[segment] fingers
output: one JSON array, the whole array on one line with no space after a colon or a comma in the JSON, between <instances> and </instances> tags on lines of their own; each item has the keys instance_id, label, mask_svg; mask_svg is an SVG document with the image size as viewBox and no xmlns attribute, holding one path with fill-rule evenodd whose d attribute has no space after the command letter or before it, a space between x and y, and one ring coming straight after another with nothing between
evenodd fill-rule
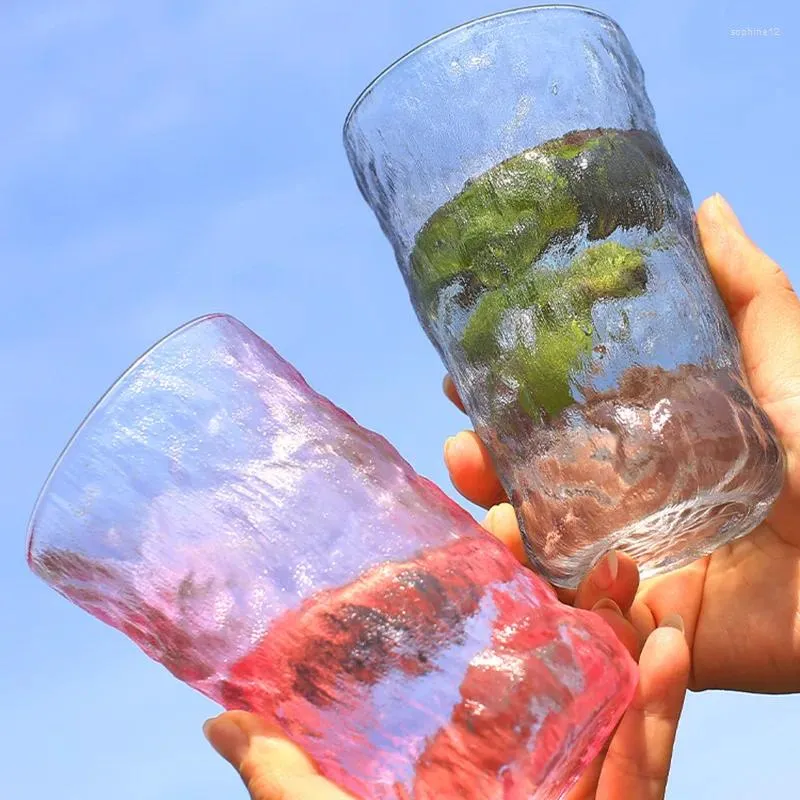
<instances>
[{"instance_id":1,"label":"fingers","mask_svg":"<svg viewBox=\"0 0 800 800\"><path fill-rule=\"evenodd\" d=\"M445 442L444 455L447 468L455 488L469 501L486 508L507 499L505 493L498 479L488 451L476 434L471 431L463 431Z\"/></svg>"},{"instance_id":2,"label":"fingers","mask_svg":"<svg viewBox=\"0 0 800 800\"><path fill-rule=\"evenodd\" d=\"M525 553L521 535L515 512L512 505L508 503L500 503L490 509L483 523L484 527L510 549L515 557L523 564L527 564L527 558Z\"/></svg>"},{"instance_id":3,"label":"fingers","mask_svg":"<svg viewBox=\"0 0 800 800\"><path fill-rule=\"evenodd\" d=\"M446 397L460 410L465 413L465 408L459 396L454 383L449 375L445 375L443 382L443 390Z\"/></svg>"},{"instance_id":4,"label":"fingers","mask_svg":"<svg viewBox=\"0 0 800 800\"><path fill-rule=\"evenodd\" d=\"M592 570L580 584L572 601L576 607L598 611L605 609L616 610L617 616L623 617L622 621L613 619L609 620L606 613L602 614L634 658L638 659L644 641L654 627L652 615L647 607L636 601L640 581L638 568L635 561L624 553L612 551L607 554Z\"/></svg>"},{"instance_id":5,"label":"fingers","mask_svg":"<svg viewBox=\"0 0 800 800\"><path fill-rule=\"evenodd\" d=\"M773 287L789 288L791 283L775 262L759 249L748 237L730 205L721 195L716 194L704 201L698 209L697 220L702 245L714 279L730 313L734 320L760 292Z\"/></svg>"},{"instance_id":6,"label":"fingers","mask_svg":"<svg viewBox=\"0 0 800 800\"><path fill-rule=\"evenodd\" d=\"M286 739L257 716L240 711L231 711L210 720L204 725L204 733L214 749L238 771L253 800L354 800L350 796L320 775L311 760L295 745Z\"/></svg>"},{"instance_id":7,"label":"fingers","mask_svg":"<svg viewBox=\"0 0 800 800\"><path fill-rule=\"evenodd\" d=\"M609 551L580 584L574 598L574 605L579 608L590 609L602 617L612 629L620 641L628 650L634 659L638 660L641 650L643 639L630 617L630 611L634 602L639 583L639 573L635 562L625 554Z\"/></svg>"},{"instance_id":8,"label":"fingers","mask_svg":"<svg viewBox=\"0 0 800 800\"><path fill-rule=\"evenodd\" d=\"M700 206L697 217L701 240L711 272L736 328L741 344L743 360L751 388L761 404L769 412L769 405L800 394L800 301L792 288L790 280L777 264L758 248L745 233L731 208L720 195L714 195Z\"/></svg>"},{"instance_id":9,"label":"fingers","mask_svg":"<svg viewBox=\"0 0 800 800\"><path fill-rule=\"evenodd\" d=\"M488 451L476 434L471 431L464 431L445 441L445 462L455 487L469 501L486 508L506 500L506 495L498 479ZM451 377L447 374L443 381L443 390L445 394L458 409L466 412Z\"/></svg>"},{"instance_id":10,"label":"fingers","mask_svg":"<svg viewBox=\"0 0 800 800\"><path fill-rule=\"evenodd\" d=\"M640 633L618 605L608 598L601 597L594 605L593 611L602 617L611 628L620 641L637 661L641 658L642 638ZM597 791L610 744L614 739L613 735L603 749L595 758L581 776L578 782L567 795L567 800L598 800ZM614 573L614 554L609 553L583 582L578 590L584 601L594 600L590 586L598 576L600 585L605 583L604 572ZM616 554L619 561L617 577L612 579L609 591L615 592L614 584L620 580L631 585L638 585L638 570L633 562L622 554ZM625 577L623 573L630 571L632 565L635 581Z\"/></svg>"},{"instance_id":11,"label":"fingers","mask_svg":"<svg viewBox=\"0 0 800 800\"><path fill-rule=\"evenodd\" d=\"M639 659L642 646L642 640L638 631L614 601L607 598L600 600L591 610L603 619L612 629L617 638L635 660Z\"/></svg>"},{"instance_id":12,"label":"fingers","mask_svg":"<svg viewBox=\"0 0 800 800\"><path fill-rule=\"evenodd\" d=\"M625 554L612 551L605 555L578 587L574 603L577 607L589 609L602 599L609 599L615 602L625 614L629 611L634 601L639 584L639 574L635 561Z\"/></svg>"},{"instance_id":13,"label":"fingers","mask_svg":"<svg viewBox=\"0 0 800 800\"><path fill-rule=\"evenodd\" d=\"M643 638L632 620L630 614L639 584L639 573L635 562L624 554L611 551L602 559L581 583L572 602L577 608L590 609L599 614L611 627L620 641L628 650L634 658L638 660L642 645Z\"/></svg>"},{"instance_id":14,"label":"fingers","mask_svg":"<svg viewBox=\"0 0 800 800\"><path fill-rule=\"evenodd\" d=\"M601 770L595 800L616 800L629 797L639 800L662 800L665 794L675 737L688 683L690 667L690 653L683 631L683 622L678 615L670 615L648 638L642 651L639 664L640 680L634 700L622 719L611 741Z\"/></svg>"}]
</instances>

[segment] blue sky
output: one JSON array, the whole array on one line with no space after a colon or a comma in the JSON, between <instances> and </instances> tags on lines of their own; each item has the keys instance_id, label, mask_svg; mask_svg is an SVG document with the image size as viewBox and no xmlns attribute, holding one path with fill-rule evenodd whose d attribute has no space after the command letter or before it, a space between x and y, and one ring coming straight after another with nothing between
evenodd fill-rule
<instances>
[{"instance_id":1,"label":"blue sky","mask_svg":"<svg viewBox=\"0 0 800 800\"><path fill-rule=\"evenodd\" d=\"M233 313L270 341L321 390L371 428L386 434L418 470L451 489L441 461L441 443L465 424L440 396L441 365L416 322L390 250L355 187L340 141L340 127L350 102L379 69L423 39L464 20L508 7L483 0L266 0L110 3L105 0L6 0L0 9L0 370L0 593L0 705L7 721L0 728L2 797L98 800L216 800L244 796L237 778L210 752L199 726L216 708L148 661L130 642L61 599L27 573L24 561L24 527L36 493L59 449L93 402L124 367L154 340L187 319L212 310ZM800 281L793 240L800 166L794 147L799 118L800 14L792 1L599 2L595 5L621 22L643 63L662 135L697 201L716 190L726 194L757 241ZM679 737L670 798L737 798L796 796L800 779L795 743L800 732L800 698L769 698L712 693L691 697ZM781 36L733 37L730 29L779 27Z\"/></svg>"}]
</instances>

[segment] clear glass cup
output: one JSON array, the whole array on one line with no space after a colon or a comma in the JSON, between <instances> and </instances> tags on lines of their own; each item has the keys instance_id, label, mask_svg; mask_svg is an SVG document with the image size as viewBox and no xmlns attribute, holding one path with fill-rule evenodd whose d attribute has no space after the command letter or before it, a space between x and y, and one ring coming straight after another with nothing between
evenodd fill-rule
<instances>
[{"instance_id":1,"label":"clear glass cup","mask_svg":"<svg viewBox=\"0 0 800 800\"><path fill-rule=\"evenodd\" d=\"M764 519L782 484L785 459L770 422L747 389L734 330L709 273L699 244L690 193L660 140L640 65L620 27L601 13L573 6L540 6L513 11L473 21L426 42L382 73L359 97L344 123L345 147L359 187L391 243L420 322L442 359L516 509L531 565L555 584L573 588L609 548L621 549L637 559L644 578L680 566L747 532Z\"/></svg>"},{"instance_id":2,"label":"clear glass cup","mask_svg":"<svg viewBox=\"0 0 800 800\"><path fill-rule=\"evenodd\" d=\"M190 323L157 344L119 379L80 426L47 479L31 519L28 557L31 568L61 594L126 635L177 677L228 708L254 711L280 727L315 759L325 774L360 798L488 800L560 797L600 748L630 700L636 683L635 665L602 619L558 604L551 588L529 571L432 483L416 474L385 439L360 427L351 417L311 389L298 372L249 329L231 317L215 315Z\"/></svg>"}]
</instances>

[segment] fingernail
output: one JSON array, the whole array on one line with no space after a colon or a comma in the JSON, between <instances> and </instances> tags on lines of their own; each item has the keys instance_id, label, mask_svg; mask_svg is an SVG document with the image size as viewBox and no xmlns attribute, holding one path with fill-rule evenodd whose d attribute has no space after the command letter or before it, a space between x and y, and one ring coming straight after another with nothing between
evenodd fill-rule
<instances>
[{"instance_id":1,"label":"fingernail","mask_svg":"<svg viewBox=\"0 0 800 800\"><path fill-rule=\"evenodd\" d=\"M488 511L484 520L483 527L491 532L493 530L492 525L493 520L497 510L497 506L492 506Z\"/></svg>"},{"instance_id":2,"label":"fingernail","mask_svg":"<svg viewBox=\"0 0 800 800\"><path fill-rule=\"evenodd\" d=\"M591 610L593 611L608 610L623 616L621 609L614 601L608 598L603 598L594 605Z\"/></svg>"},{"instance_id":3,"label":"fingernail","mask_svg":"<svg viewBox=\"0 0 800 800\"><path fill-rule=\"evenodd\" d=\"M444 445L444 449L445 459L448 459L450 457L450 453L455 441L456 436L452 436L447 438Z\"/></svg>"},{"instance_id":4,"label":"fingernail","mask_svg":"<svg viewBox=\"0 0 800 800\"><path fill-rule=\"evenodd\" d=\"M660 628L669 627L679 630L683 634L685 634L685 626L681 615L672 612L663 618L659 626Z\"/></svg>"},{"instance_id":5,"label":"fingernail","mask_svg":"<svg viewBox=\"0 0 800 800\"><path fill-rule=\"evenodd\" d=\"M238 768L244 758L249 746L249 737L232 719L224 718L213 718L206 721L203 726L203 733L214 750L234 767Z\"/></svg>"},{"instance_id":6,"label":"fingernail","mask_svg":"<svg viewBox=\"0 0 800 800\"><path fill-rule=\"evenodd\" d=\"M596 569L594 576L594 582L598 589L609 589L617 579L619 568L619 560L616 552L612 550L607 553Z\"/></svg>"}]
</instances>

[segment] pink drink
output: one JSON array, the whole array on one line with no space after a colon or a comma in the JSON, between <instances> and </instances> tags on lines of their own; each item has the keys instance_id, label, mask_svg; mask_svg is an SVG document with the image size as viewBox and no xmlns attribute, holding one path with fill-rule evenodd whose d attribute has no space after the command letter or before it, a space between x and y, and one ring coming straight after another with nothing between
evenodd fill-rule
<instances>
[{"instance_id":1,"label":"pink drink","mask_svg":"<svg viewBox=\"0 0 800 800\"><path fill-rule=\"evenodd\" d=\"M174 675L226 707L255 711L278 725L314 758L324 774L360 798L497 800L560 797L597 753L631 699L636 680L636 666L601 618L559 605L551 588L517 563L508 551L429 481L417 475L390 445L319 395L261 339L230 317L215 316L190 324L160 343L124 375L85 421L55 467L33 514L29 558L32 568L60 593L125 634Z\"/></svg>"},{"instance_id":2,"label":"pink drink","mask_svg":"<svg viewBox=\"0 0 800 800\"><path fill-rule=\"evenodd\" d=\"M317 745L336 726L349 733L337 743L336 766L326 771L337 782L363 797L430 799L448 797L479 800L560 796L564 777L577 776L610 732L604 723L576 737L568 749L575 720L592 716L612 702L617 687L604 674L610 653L597 649L597 643L606 633L602 620L583 617L579 626L569 624L564 608L547 601L532 612L531 603L541 603L541 584L531 574L520 570L501 545L474 539L429 552L411 563L381 565L349 586L320 593L275 622L258 647L234 665L221 692L226 707L255 711L281 725L294 740L306 742L308 751L323 764L330 758L326 745ZM415 680L428 682L433 690L409 706L417 717L411 737L398 723L395 710L379 700ZM464 649L469 629L481 629L474 642L487 645L472 656L456 694L440 672ZM395 781L391 765L394 761L413 766L413 779ZM364 748L357 732L378 740L377 748Z\"/></svg>"}]
</instances>

